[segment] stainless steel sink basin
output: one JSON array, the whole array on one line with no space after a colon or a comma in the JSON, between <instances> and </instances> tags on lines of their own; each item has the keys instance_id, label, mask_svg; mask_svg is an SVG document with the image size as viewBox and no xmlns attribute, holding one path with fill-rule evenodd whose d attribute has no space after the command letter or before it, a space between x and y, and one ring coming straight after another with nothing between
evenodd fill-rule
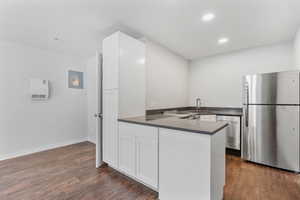
<instances>
[{"instance_id":1,"label":"stainless steel sink basin","mask_svg":"<svg viewBox=\"0 0 300 200\"><path fill-rule=\"evenodd\" d=\"M195 114L197 114L189 111L183 111L171 110L173 111L168 111L164 112L164 115L172 116L181 118L185 118Z\"/></svg>"},{"instance_id":2,"label":"stainless steel sink basin","mask_svg":"<svg viewBox=\"0 0 300 200\"><path fill-rule=\"evenodd\" d=\"M215 114L205 113L196 113L198 114L189 115L191 116L180 118L183 119L193 120L208 121L215 121L213 122L217 121L216 115Z\"/></svg>"},{"instance_id":3,"label":"stainless steel sink basin","mask_svg":"<svg viewBox=\"0 0 300 200\"><path fill-rule=\"evenodd\" d=\"M184 119L190 118L188 119L197 119L202 118L199 116L204 115L214 115L216 114L207 111L201 110L200 111L192 110L181 111L175 110L170 110L172 111L168 111L164 112L164 116L165 115L178 117Z\"/></svg>"}]
</instances>

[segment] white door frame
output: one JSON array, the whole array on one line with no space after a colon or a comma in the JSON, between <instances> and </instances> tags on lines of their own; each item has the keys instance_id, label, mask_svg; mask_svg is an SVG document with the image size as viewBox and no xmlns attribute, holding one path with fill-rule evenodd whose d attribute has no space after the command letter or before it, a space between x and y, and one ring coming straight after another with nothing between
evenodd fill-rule
<instances>
[{"instance_id":1,"label":"white door frame","mask_svg":"<svg viewBox=\"0 0 300 200\"><path fill-rule=\"evenodd\" d=\"M102 54L101 54L98 52L96 52L97 66L97 77L96 81L97 87L96 93L97 92L96 96L97 100L97 106L96 104L97 109L95 115L96 119L97 117L96 124L96 168L100 168L103 163L103 157L102 138L102 111L103 113L102 104L102 79L103 74L102 65Z\"/></svg>"}]
</instances>

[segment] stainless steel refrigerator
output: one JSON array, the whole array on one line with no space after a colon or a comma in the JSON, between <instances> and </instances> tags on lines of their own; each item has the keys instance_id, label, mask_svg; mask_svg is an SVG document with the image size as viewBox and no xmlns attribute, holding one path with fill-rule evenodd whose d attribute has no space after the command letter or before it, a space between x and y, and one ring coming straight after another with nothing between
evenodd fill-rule
<instances>
[{"instance_id":1,"label":"stainless steel refrigerator","mask_svg":"<svg viewBox=\"0 0 300 200\"><path fill-rule=\"evenodd\" d=\"M244 114L243 121L242 148L242 158L254 162L266 165L298 172L300 171L299 166L299 118L300 112L299 89L300 91L299 82L300 71L286 71L288 72L268 73L264 74L248 75L243 78L243 110Z\"/></svg>"}]
</instances>

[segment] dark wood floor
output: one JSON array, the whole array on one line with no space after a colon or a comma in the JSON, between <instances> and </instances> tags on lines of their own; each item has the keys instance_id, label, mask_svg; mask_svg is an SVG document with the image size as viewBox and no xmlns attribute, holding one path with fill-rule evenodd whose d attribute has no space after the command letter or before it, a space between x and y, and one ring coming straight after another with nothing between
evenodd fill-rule
<instances>
[{"instance_id":1,"label":"dark wood floor","mask_svg":"<svg viewBox=\"0 0 300 200\"><path fill-rule=\"evenodd\" d=\"M157 193L133 181L108 167L104 167L100 169L95 169L95 146L87 142L60 148L0 162L0 200L87 200L150 200L157 199ZM227 177L224 198L226 200L300 200L300 175L295 174L288 172L261 166L251 163L241 161L239 158L232 156L227 156Z\"/></svg>"}]
</instances>

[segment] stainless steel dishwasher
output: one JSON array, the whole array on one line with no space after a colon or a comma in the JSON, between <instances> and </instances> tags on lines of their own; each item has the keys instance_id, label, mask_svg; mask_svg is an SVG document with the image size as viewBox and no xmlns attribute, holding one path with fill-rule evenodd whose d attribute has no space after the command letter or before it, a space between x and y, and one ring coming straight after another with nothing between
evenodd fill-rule
<instances>
[{"instance_id":1,"label":"stainless steel dishwasher","mask_svg":"<svg viewBox=\"0 0 300 200\"><path fill-rule=\"evenodd\" d=\"M217 121L225 121L229 124L227 129L226 144L226 148L237 150L240 150L240 142L241 130L241 126L240 117L236 116L217 116Z\"/></svg>"}]
</instances>

